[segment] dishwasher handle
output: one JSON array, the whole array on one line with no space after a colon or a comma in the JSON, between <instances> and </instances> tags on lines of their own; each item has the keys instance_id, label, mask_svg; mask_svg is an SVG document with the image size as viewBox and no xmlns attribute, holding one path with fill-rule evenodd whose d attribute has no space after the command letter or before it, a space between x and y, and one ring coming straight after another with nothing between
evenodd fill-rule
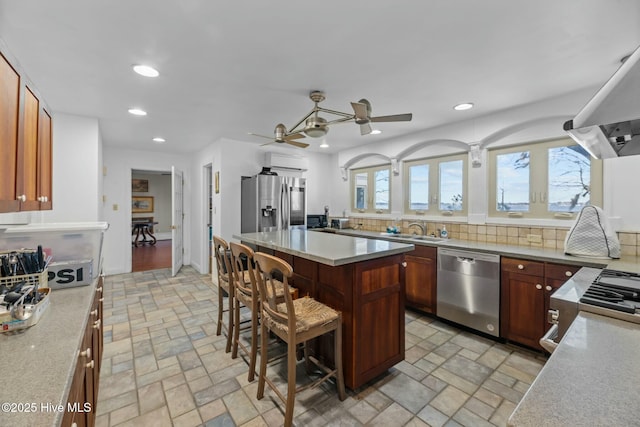
<instances>
[{"instance_id":1,"label":"dishwasher handle","mask_svg":"<svg viewBox=\"0 0 640 427\"><path fill-rule=\"evenodd\" d=\"M456 258L458 262L471 264L475 264L475 258L457 256Z\"/></svg>"}]
</instances>

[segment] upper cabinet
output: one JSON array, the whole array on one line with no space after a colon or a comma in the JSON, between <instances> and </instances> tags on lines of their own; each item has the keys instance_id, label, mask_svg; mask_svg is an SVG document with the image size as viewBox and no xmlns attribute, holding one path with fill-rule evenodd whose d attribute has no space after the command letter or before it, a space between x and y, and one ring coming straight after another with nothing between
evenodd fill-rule
<instances>
[{"instance_id":1,"label":"upper cabinet","mask_svg":"<svg viewBox=\"0 0 640 427\"><path fill-rule=\"evenodd\" d=\"M0 124L0 196L0 213L8 212L44 210L52 210L52 120L48 109L36 90L28 81L20 68L10 62L7 55L0 50Z\"/></svg>"}]
</instances>

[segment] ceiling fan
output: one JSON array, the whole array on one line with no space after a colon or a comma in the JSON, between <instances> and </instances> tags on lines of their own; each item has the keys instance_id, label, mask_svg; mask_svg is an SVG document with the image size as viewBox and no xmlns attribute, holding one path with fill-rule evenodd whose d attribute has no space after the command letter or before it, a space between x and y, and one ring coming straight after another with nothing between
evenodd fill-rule
<instances>
[{"instance_id":1,"label":"ceiling fan","mask_svg":"<svg viewBox=\"0 0 640 427\"><path fill-rule=\"evenodd\" d=\"M269 139L272 139L272 141L261 145L263 146L275 143L284 143L292 145L301 148L305 148L309 146L309 144L297 141L295 139L305 138L305 135L299 132L293 133L288 133L286 127L281 123L276 126L274 133L274 137L265 136L253 133L248 133L251 135Z\"/></svg>"},{"instance_id":2,"label":"ceiling fan","mask_svg":"<svg viewBox=\"0 0 640 427\"><path fill-rule=\"evenodd\" d=\"M360 126L361 135L366 135L372 133L371 122L388 122L409 121L413 118L411 113L383 116L371 117L371 105L368 100L362 99L357 102L352 102L353 113L348 113L324 108L317 105L325 99L325 94L320 91L312 91L309 96L315 104L312 110L301 119L288 132L284 125L280 124L275 129L275 139L271 142L286 143L303 148L307 147L309 144L301 143L294 140L308 136L314 138L320 138L327 134L329 125L346 122L352 120ZM333 120L328 120L320 116L319 112L330 114L339 117ZM266 137L262 135L251 134L257 136Z\"/></svg>"}]
</instances>

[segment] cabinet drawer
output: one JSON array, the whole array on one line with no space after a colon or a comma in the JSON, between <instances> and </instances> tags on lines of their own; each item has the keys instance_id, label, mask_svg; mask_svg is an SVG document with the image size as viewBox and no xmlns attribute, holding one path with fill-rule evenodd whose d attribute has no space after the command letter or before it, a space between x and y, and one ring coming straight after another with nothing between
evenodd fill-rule
<instances>
[{"instance_id":1,"label":"cabinet drawer","mask_svg":"<svg viewBox=\"0 0 640 427\"><path fill-rule=\"evenodd\" d=\"M545 273L546 277L554 279L563 280L567 280L575 274L581 267L579 266L568 265L556 264L547 263Z\"/></svg>"},{"instance_id":2,"label":"cabinet drawer","mask_svg":"<svg viewBox=\"0 0 640 427\"><path fill-rule=\"evenodd\" d=\"M437 256L437 248L427 246L415 245L415 249L412 251L405 254L410 255L415 257L419 257L430 258L435 260Z\"/></svg>"},{"instance_id":3,"label":"cabinet drawer","mask_svg":"<svg viewBox=\"0 0 640 427\"><path fill-rule=\"evenodd\" d=\"M503 257L501 261L502 269L504 271L513 272L530 275L543 276L544 274L544 263L535 261L519 259L507 258Z\"/></svg>"}]
</instances>

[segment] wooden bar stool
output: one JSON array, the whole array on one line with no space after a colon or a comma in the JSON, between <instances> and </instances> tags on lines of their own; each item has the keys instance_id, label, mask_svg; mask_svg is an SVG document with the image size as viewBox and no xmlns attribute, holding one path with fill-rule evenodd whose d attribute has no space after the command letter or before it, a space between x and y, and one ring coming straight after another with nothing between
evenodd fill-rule
<instances>
[{"instance_id":1,"label":"wooden bar stool","mask_svg":"<svg viewBox=\"0 0 640 427\"><path fill-rule=\"evenodd\" d=\"M341 313L309 297L299 298L294 300L289 292L284 292L285 302L279 303L275 296L276 282L274 275L281 276L285 287L293 273L292 267L286 262L273 256L257 252L254 257L258 272L256 276L261 300L261 361L257 397L263 399L265 382L286 405L285 416L285 426L291 426L295 401L295 394L305 389L314 387L331 378L335 378L340 400L345 400L345 391L342 366L342 328ZM333 331L334 335L335 370L322 365L315 357L310 356L306 346L304 352L307 368L311 361L324 371L325 375L309 384L298 388L296 386L296 345ZM273 381L266 377L267 365L267 337L270 331L287 343L287 396L282 395Z\"/></svg>"},{"instance_id":2,"label":"wooden bar stool","mask_svg":"<svg viewBox=\"0 0 640 427\"><path fill-rule=\"evenodd\" d=\"M232 268L232 277L234 300L234 330L232 346L232 359L237 357L238 347L242 350L250 360L249 365L248 381L252 382L255 378L257 354L259 345L257 337L260 312L260 301L254 261L254 251L248 246L230 241ZM250 325L251 335L250 347L245 346L240 339L240 314L241 304L250 309L251 315ZM280 303L284 302L284 283L275 281L276 301ZM293 297L297 296L297 289L289 286L289 292Z\"/></svg>"},{"instance_id":3,"label":"wooden bar stool","mask_svg":"<svg viewBox=\"0 0 640 427\"><path fill-rule=\"evenodd\" d=\"M223 327L227 333L227 341L225 351L230 353L231 349L233 329L233 304L234 297L230 279L231 263L228 243L220 237L213 235L213 250L215 254L218 283L218 314L216 335L221 335ZM228 307L225 311L224 306L223 290L228 295ZM228 312L228 320L226 326L223 322L223 312Z\"/></svg>"}]
</instances>

